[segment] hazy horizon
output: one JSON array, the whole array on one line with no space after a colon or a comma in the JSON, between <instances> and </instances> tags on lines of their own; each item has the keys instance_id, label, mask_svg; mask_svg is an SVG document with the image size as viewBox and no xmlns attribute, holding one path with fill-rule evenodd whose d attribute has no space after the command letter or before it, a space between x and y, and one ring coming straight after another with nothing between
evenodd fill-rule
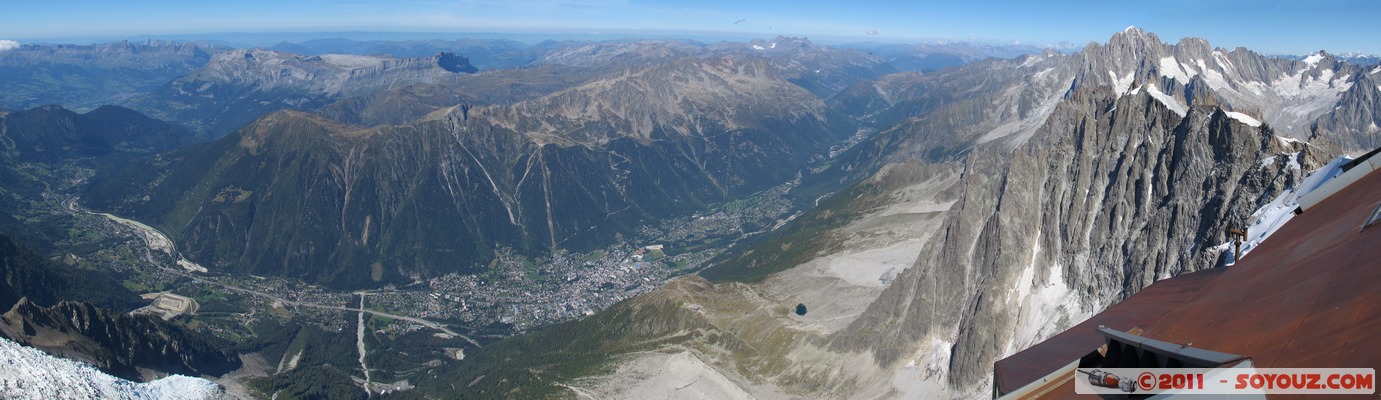
<instances>
[{"instance_id":1,"label":"hazy horizon","mask_svg":"<svg viewBox=\"0 0 1381 400\"><path fill-rule=\"evenodd\" d=\"M413 0L394 2L339 0L292 2L253 0L232 3L186 4L145 0L116 3L83 0L55 5L36 2L8 5L0 21L0 41L75 43L127 39L282 35L282 41L314 40L313 34L366 33L386 35L426 34L520 36L535 38L595 37L768 39L782 34L835 43L861 42L904 43L951 41L983 44L1076 47L1089 42L1102 42L1128 26L1137 26L1172 44L1185 37L1202 37L1218 48L1245 47L1262 53L1301 55L1323 50L1336 54L1356 53L1381 54L1370 17L1381 11L1381 4L1358 0L1329 0L1301 3L1281 0L1243 0L1132 2L1115 3L1083 1L1057 4L1006 2L943 4L875 3L864 6L831 2L745 3L722 1L637 1L597 0L443 1ZM433 39L454 39L459 37L426 37Z\"/></svg>"}]
</instances>

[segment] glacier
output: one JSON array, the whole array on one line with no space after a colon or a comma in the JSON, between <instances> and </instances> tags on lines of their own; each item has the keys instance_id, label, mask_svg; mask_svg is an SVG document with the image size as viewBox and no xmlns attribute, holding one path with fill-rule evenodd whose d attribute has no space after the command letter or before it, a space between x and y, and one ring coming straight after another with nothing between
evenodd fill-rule
<instances>
[{"instance_id":1,"label":"glacier","mask_svg":"<svg viewBox=\"0 0 1381 400\"><path fill-rule=\"evenodd\" d=\"M0 398L11 399L217 399L225 396L224 390L217 384L206 379L174 375L144 383L133 382L109 375L87 364L55 357L36 349L24 346L0 336L0 364L6 367L0 369Z\"/></svg>"}]
</instances>

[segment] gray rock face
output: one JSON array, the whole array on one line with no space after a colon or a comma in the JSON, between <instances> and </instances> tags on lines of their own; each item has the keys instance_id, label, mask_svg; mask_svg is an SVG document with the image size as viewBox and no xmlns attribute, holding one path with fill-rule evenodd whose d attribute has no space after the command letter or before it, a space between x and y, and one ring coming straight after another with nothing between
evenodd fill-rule
<instances>
[{"instance_id":1,"label":"gray rock face","mask_svg":"<svg viewBox=\"0 0 1381 400\"><path fill-rule=\"evenodd\" d=\"M872 350L881 365L891 364L927 337L955 338L948 382L961 392L982 385L989 376L992 361L1020 349L1161 278L1214 266L1219 253L1210 248L1220 243L1227 227L1247 226L1250 213L1302 177L1302 172L1270 159L1277 153L1302 151L1306 169L1313 162L1308 147L1284 148L1271 130L1244 125L1211 106L1195 106L1182 118L1145 92L1120 97L1106 87L1078 90L1060 104L1031 140L1009 153L998 146L979 146L968 156L963 194L940 232L927 247L941 250L922 255L850 328L832 337L835 349L851 351Z\"/></svg>"},{"instance_id":2,"label":"gray rock face","mask_svg":"<svg viewBox=\"0 0 1381 400\"><path fill-rule=\"evenodd\" d=\"M239 367L240 363L234 356L218 350L209 342L182 326L166 322L150 315L132 315L99 307L89 303L62 301L50 307L40 306L22 299L0 317L0 337L46 350L52 354L75 358L90 363L106 372L126 379L137 380L141 378L140 368L172 373L195 375L220 375Z\"/></svg>"},{"instance_id":3,"label":"gray rock face","mask_svg":"<svg viewBox=\"0 0 1381 400\"><path fill-rule=\"evenodd\" d=\"M1355 154L1365 152L1381 146L1381 110L1381 68L1373 68L1365 73L1360 73L1351 88L1344 92L1334 111L1321 118L1314 124L1311 142L1315 141L1334 144L1342 151Z\"/></svg>"},{"instance_id":4,"label":"gray rock face","mask_svg":"<svg viewBox=\"0 0 1381 400\"><path fill-rule=\"evenodd\" d=\"M1081 76L1099 85L1108 85L1119 91L1136 87L1139 83L1151 80L1173 81L1187 87L1201 85L1212 89L1214 95L1231 109L1266 116L1262 120L1271 125L1283 136L1303 139L1309 135L1309 123L1328 112L1359 76L1360 68L1355 65L1339 62L1331 55L1319 53L1298 61L1264 56L1243 48L1230 50L1213 48L1203 39L1187 38L1174 45L1163 44L1156 35L1133 27L1113 36L1107 45L1090 44L1080 55Z\"/></svg>"},{"instance_id":5,"label":"gray rock face","mask_svg":"<svg viewBox=\"0 0 1381 400\"><path fill-rule=\"evenodd\" d=\"M1155 280L1217 265L1225 229L1250 225L1250 213L1302 178L1303 172L1322 164L1338 149L1358 152L1376 144L1376 74L1321 52L1299 60L1268 58L1244 49L1218 50L1197 38L1166 46L1155 35L1132 28L1070 56L1051 52L1008 60L993 60L925 76L893 75L843 91L830 104L873 117L873 123L896 123L865 142L839 163L863 169L917 158L965 161L963 193L941 228L915 263L845 330L830 336L831 349L843 353L869 352L880 365L898 365L935 343L949 344L947 383L953 393L977 393L985 386L994 360L1022 349L1135 292ZM1282 139L1314 135L1313 147Z\"/></svg>"},{"instance_id":6,"label":"gray rock face","mask_svg":"<svg viewBox=\"0 0 1381 400\"><path fill-rule=\"evenodd\" d=\"M873 159L884 164L913 158L956 159L972 146L993 141L1005 142L1012 148L1029 139L1057 103L1073 90L1104 86L1119 94L1152 90L1180 114L1193 105L1221 105L1225 110L1245 113L1271 126L1279 135L1303 140L1311 135L1311 124L1336 112L1334 107L1364 101L1371 92L1348 95L1357 101L1342 100L1366 79L1375 80L1375 75L1323 53L1299 61L1267 57L1242 48L1232 50L1214 49L1203 39L1189 38L1172 45L1162 43L1156 35L1134 28L1116 34L1105 44L1091 43L1072 56L1049 51L1008 60L989 60L926 75L905 73L854 84L829 100L831 104L884 128L873 143L886 142L889 149ZM1360 115L1371 115L1359 108Z\"/></svg>"}]
</instances>

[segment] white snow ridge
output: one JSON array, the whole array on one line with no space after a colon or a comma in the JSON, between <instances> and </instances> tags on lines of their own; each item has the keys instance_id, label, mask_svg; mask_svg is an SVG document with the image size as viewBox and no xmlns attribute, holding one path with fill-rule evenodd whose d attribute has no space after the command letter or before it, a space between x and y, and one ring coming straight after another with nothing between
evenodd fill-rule
<instances>
[{"instance_id":1,"label":"white snow ridge","mask_svg":"<svg viewBox=\"0 0 1381 400\"><path fill-rule=\"evenodd\" d=\"M1319 63L1324 57L1322 54L1316 53L1310 55L1302 61L1310 67L1312 67Z\"/></svg>"},{"instance_id":2,"label":"white snow ridge","mask_svg":"<svg viewBox=\"0 0 1381 400\"><path fill-rule=\"evenodd\" d=\"M1181 117L1187 116L1187 107L1181 103L1175 98L1162 92L1154 86L1150 86L1146 88L1149 95L1161 103Z\"/></svg>"},{"instance_id":3,"label":"white snow ridge","mask_svg":"<svg viewBox=\"0 0 1381 400\"><path fill-rule=\"evenodd\" d=\"M1303 197L1343 172L1341 166L1352 159L1344 156L1335 159L1325 166L1311 172L1305 180L1292 189L1287 190L1280 194L1269 203L1256 210L1252 215L1255 219L1254 223L1248 227L1247 232L1248 236L1242 244L1242 255L1244 256L1254 249L1286 223L1293 218L1295 209L1299 207L1299 198ZM1236 261L1232 258L1234 249L1231 240L1215 247L1223 252L1224 260L1229 261L1225 265L1233 265ZM1291 164L1298 168L1294 160L1299 153L1287 154L1280 154L1291 158ZM1276 137L1283 141L1287 139Z\"/></svg>"},{"instance_id":4,"label":"white snow ridge","mask_svg":"<svg viewBox=\"0 0 1381 400\"><path fill-rule=\"evenodd\" d=\"M1250 126L1254 127L1258 127L1262 124L1260 121L1246 114L1238 112L1229 111L1224 114L1243 123Z\"/></svg>"},{"instance_id":5,"label":"white snow ridge","mask_svg":"<svg viewBox=\"0 0 1381 400\"><path fill-rule=\"evenodd\" d=\"M4 338L0 338L0 367L0 398L8 399L216 399L224 397L223 390L216 384L205 379L174 375L145 383L138 383L110 376L89 365L70 360L53 357L39 350L24 346Z\"/></svg>"}]
</instances>

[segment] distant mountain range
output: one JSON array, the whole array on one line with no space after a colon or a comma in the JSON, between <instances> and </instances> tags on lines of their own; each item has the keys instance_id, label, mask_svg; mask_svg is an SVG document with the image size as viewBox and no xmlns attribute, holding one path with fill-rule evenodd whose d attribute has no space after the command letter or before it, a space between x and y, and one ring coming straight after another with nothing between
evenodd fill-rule
<instances>
[{"instance_id":1,"label":"distant mountain range","mask_svg":"<svg viewBox=\"0 0 1381 400\"><path fill-rule=\"evenodd\" d=\"M346 287L399 283L449 272L469 272L492 257L498 245L532 251L583 250L605 245L621 232L644 222L700 210L709 205L740 198L790 179L807 161L855 130L849 121L829 111L824 102L787 80L766 61L725 59L687 60L632 69L558 92L509 105L448 107L403 125L366 128L347 125L302 112L275 112L220 140L170 154L172 168L133 167L99 179L85 198L92 207L114 210L165 227L194 259L221 268L259 274L284 275Z\"/></svg>"},{"instance_id":2,"label":"distant mountain range","mask_svg":"<svg viewBox=\"0 0 1381 400\"><path fill-rule=\"evenodd\" d=\"M1193 37L1168 45L1151 33L1133 27L1077 51L960 45L833 47L796 37L708 44L683 40L562 41L526 45L500 40L373 42L319 40L249 50L163 43L30 47L0 54L0 70L25 78L8 83L24 100L4 99L0 116L5 208L50 195L45 167L76 166L96 171L80 203L156 226L178 244L178 250L215 273L285 277L342 291L399 286L451 273L478 275L509 250L532 258L604 248L653 221L692 216L788 183L792 216L758 234L742 236L700 271L581 319L451 356L397 368L421 396L534 397L581 393L600 398L647 398L685 387L726 397L970 397L988 394L992 364L1163 278L1219 265L1226 228L1253 225L1253 211L1297 183L1324 160L1381 146L1381 69L1322 52L1292 59L1216 47ZM47 318L57 330L81 331L59 320L119 321L122 315L62 301L77 295L56 290L53 299L18 292L27 287L109 285L17 249L39 272L10 273L13 301L30 296L5 319L13 333ZM345 340L307 323L286 329L294 343L272 345L280 367L257 384L302 393L357 393L352 377L362 372L335 353L309 356L322 364L296 369L288 348L338 349ZM120 84L68 100L33 84L87 56L103 60L72 74L74 90L95 87L104 76L137 75ZM227 361L193 336L160 356L190 371ZM369 345L401 353L454 345L441 337L373 336ZM121 103L79 114L57 106L19 107L39 98L81 104ZM127 335L104 341L116 356L144 341ZM110 366L138 365L132 358L106 357ZM159 66L114 73L128 62ZM303 387L307 376L322 377L322 387ZM19 230L36 224L0 219Z\"/></svg>"},{"instance_id":3,"label":"distant mountain range","mask_svg":"<svg viewBox=\"0 0 1381 400\"><path fill-rule=\"evenodd\" d=\"M55 104L82 111L93 109L103 105L120 103L186 74L206 64L214 53L228 48L197 43L183 43L151 40L143 42L122 42L88 45L23 45L17 49L0 52L0 109L20 110Z\"/></svg>"},{"instance_id":4,"label":"distant mountain range","mask_svg":"<svg viewBox=\"0 0 1381 400\"><path fill-rule=\"evenodd\" d=\"M814 201L819 206L782 229L731 250L698 277L686 277L590 318L487 348L485 352L517 361L476 358L485 368L459 370L422 386L437 389L440 382L475 380L481 373L504 376L506 382L483 380L470 389L484 394L565 391L542 382L557 379L594 398L640 398L687 387L728 396L883 397L973 397L987 394L993 361L1045 338L1161 278L1219 265L1225 229L1253 225L1254 211L1339 152L1366 151L1375 138L1375 71L1319 54L1296 61L1266 57L1244 49L1214 49L1198 38L1165 45L1154 35L1134 28L1070 55L1050 51L1006 60L985 60L930 74L903 73L855 83L828 101L831 106L882 128L838 158L819 178L856 177L854 185ZM517 358L514 353L534 350L566 353L565 362ZM554 372L573 365L601 366L596 376L531 370L537 365ZM799 316L789 310L800 303L811 311Z\"/></svg>"}]
</instances>

